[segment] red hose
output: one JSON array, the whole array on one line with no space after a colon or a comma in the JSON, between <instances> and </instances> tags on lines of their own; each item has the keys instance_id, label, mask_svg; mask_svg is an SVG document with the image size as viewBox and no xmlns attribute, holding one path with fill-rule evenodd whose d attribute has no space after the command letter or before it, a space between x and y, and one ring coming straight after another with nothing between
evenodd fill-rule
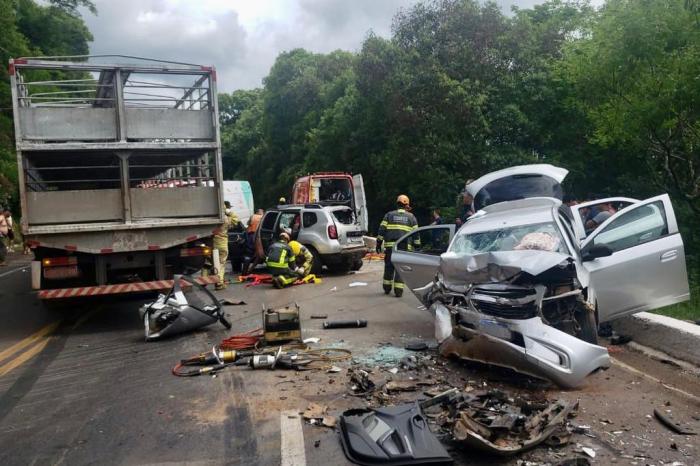
<instances>
[{"instance_id":1,"label":"red hose","mask_svg":"<svg viewBox=\"0 0 700 466\"><path fill-rule=\"evenodd\" d=\"M223 350L245 350L254 348L259 341L263 338L263 332L261 327L241 334L234 335L221 341L218 347Z\"/></svg>"}]
</instances>

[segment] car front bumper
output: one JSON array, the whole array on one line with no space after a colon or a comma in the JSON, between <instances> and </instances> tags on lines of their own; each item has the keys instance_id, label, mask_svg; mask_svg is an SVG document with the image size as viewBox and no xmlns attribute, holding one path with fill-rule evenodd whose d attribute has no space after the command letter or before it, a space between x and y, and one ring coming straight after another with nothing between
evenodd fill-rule
<instances>
[{"instance_id":1,"label":"car front bumper","mask_svg":"<svg viewBox=\"0 0 700 466\"><path fill-rule=\"evenodd\" d=\"M442 344L441 351L444 355L454 355L463 358L511 368L519 372L551 380L562 387L571 388L579 386L590 373L610 366L610 359L606 348L591 344L545 324L539 316L528 319L507 319L490 316L471 309L459 306L450 306L446 308L454 315L452 337ZM434 306L444 306L437 302Z\"/></svg>"}]
</instances>

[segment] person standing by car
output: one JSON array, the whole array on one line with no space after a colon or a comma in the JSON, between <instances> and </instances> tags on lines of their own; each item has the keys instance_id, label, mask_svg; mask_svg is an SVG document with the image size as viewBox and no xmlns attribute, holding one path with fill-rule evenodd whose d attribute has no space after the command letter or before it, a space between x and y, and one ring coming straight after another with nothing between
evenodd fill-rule
<instances>
[{"instance_id":1,"label":"person standing by car","mask_svg":"<svg viewBox=\"0 0 700 466\"><path fill-rule=\"evenodd\" d=\"M219 263L214 265L217 269L219 280L215 287L216 290L222 290L226 288L225 275L225 268L228 256L228 230L233 226L239 223L238 219L231 209L231 204L226 200L224 204L225 208L224 222L214 230L213 243L214 249L218 250L219 258Z\"/></svg>"},{"instance_id":2,"label":"person standing by car","mask_svg":"<svg viewBox=\"0 0 700 466\"><path fill-rule=\"evenodd\" d=\"M9 227L6 217L5 219L4 211L0 208L0 266L6 266L6 261L7 249L5 243L5 239L7 236L9 231Z\"/></svg>"},{"instance_id":3,"label":"person standing by car","mask_svg":"<svg viewBox=\"0 0 700 466\"><path fill-rule=\"evenodd\" d=\"M401 297L403 293L404 285L403 281L400 276L395 270L391 261L391 256L393 248L397 240L405 234L414 230L418 227L418 223L415 217L410 211L410 203L409 199L406 195L400 194L397 199L397 209L387 213L380 225L377 237L377 243L376 248L377 252L381 252L383 246L385 254L384 263L383 288L385 294L389 294L393 289L396 297ZM413 245L420 246L419 240L415 240Z\"/></svg>"}]
</instances>

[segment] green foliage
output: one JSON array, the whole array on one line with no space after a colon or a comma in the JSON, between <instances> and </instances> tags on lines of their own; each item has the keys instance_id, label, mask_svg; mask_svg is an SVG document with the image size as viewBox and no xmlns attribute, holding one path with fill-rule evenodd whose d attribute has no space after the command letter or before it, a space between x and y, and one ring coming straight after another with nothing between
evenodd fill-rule
<instances>
[{"instance_id":1,"label":"green foliage","mask_svg":"<svg viewBox=\"0 0 700 466\"><path fill-rule=\"evenodd\" d=\"M14 143L11 94L7 64L9 59L26 56L57 55L78 55L87 54L92 36L77 12L78 6L84 6L94 13L94 5L88 0L57 0L49 2L48 6L41 5L32 0L0 0L0 58L3 64L0 68L0 206L11 206L13 211L18 212L16 156L14 150Z\"/></svg>"}]
</instances>

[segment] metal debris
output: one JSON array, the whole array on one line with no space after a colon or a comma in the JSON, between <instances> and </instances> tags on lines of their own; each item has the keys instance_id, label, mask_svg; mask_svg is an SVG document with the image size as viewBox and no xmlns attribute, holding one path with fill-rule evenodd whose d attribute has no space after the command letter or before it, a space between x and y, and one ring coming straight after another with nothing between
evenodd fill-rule
<instances>
[{"instance_id":1,"label":"metal debris","mask_svg":"<svg viewBox=\"0 0 700 466\"><path fill-rule=\"evenodd\" d=\"M655 407L654 412L655 417L664 425L678 434L685 435L696 435L696 432L685 428L676 422L668 416Z\"/></svg>"},{"instance_id":2,"label":"metal debris","mask_svg":"<svg viewBox=\"0 0 700 466\"><path fill-rule=\"evenodd\" d=\"M578 408L578 403L561 400L552 403L532 402L521 398L515 399L498 390L464 395L452 405L450 413L454 421L452 429L452 437L468 446L502 456L514 455L534 447L556 434L556 438L551 440L555 445L560 446L568 442L570 435L566 426L568 416Z\"/></svg>"}]
</instances>

